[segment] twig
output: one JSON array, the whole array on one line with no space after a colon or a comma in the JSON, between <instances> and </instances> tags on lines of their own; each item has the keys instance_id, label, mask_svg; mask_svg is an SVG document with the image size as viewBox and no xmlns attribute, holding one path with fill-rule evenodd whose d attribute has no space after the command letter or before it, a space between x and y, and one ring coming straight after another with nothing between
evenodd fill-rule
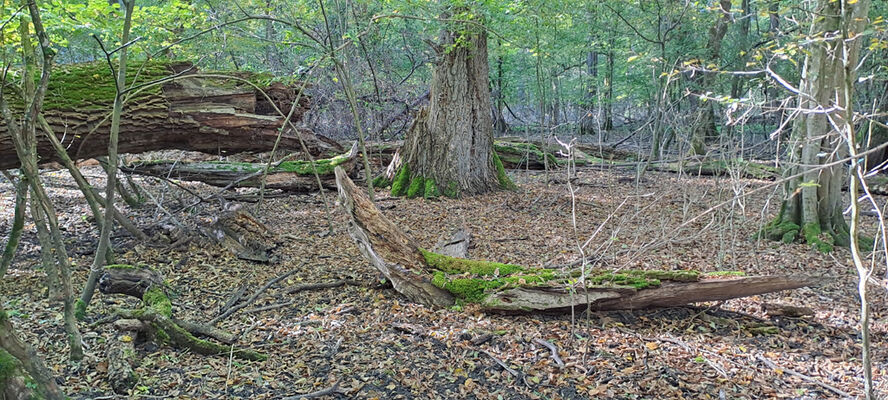
<instances>
[{"instance_id":1,"label":"twig","mask_svg":"<svg viewBox=\"0 0 888 400\"><path fill-rule=\"evenodd\" d=\"M296 301L290 301L281 303L260 307L254 308L244 311L244 313L253 313L271 310L281 308L292 305L296 303Z\"/></svg>"},{"instance_id":2,"label":"twig","mask_svg":"<svg viewBox=\"0 0 888 400\"><path fill-rule=\"evenodd\" d=\"M355 285L359 284L356 281L348 279L343 279L335 281L322 283L307 284L294 286L287 289L285 291L286 294L291 294L303 291L308 291L313 290L333 288L342 286L347 285Z\"/></svg>"},{"instance_id":3,"label":"twig","mask_svg":"<svg viewBox=\"0 0 888 400\"><path fill-rule=\"evenodd\" d=\"M283 398L283 400L290 400L309 399L321 397L334 394L335 393L339 393L339 381L336 381L331 387L314 392L298 395Z\"/></svg>"},{"instance_id":4,"label":"twig","mask_svg":"<svg viewBox=\"0 0 888 400\"><path fill-rule=\"evenodd\" d=\"M532 341L536 343L546 347L550 350L551 356L555 362L559 369L563 369L565 366L564 362L560 358L558 354L557 348L551 343L545 340L538 338L536 338Z\"/></svg>"},{"instance_id":5,"label":"twig","mask_svg":"<svg viewBox=\"0 0 888 400\"><path fill-rule=\"evenodd\" d=\"M789 369L783 368L780 367L770 360L761 355L756 355L757 359L762 362L770 368L776 370L780 370L789 375L794 376L806 382L815 384L831 391L834 393L846 398L854 397L848 393L841 390L830 385L808 376Z\"/></svg>"},{"instance_id":6,"label":"twig","mask_svg":"<svg viewBox=\"0 0 888 400\"><path fill-rule=\"evenodd\" d=\"M221 315L215 318L209 322L210 325L214 325L220 321L225 319L235 312L245 307L255 301L258 297L260 295L273 285L295 273L297 269L293 270L269 281L249 298L243 302L230 308Z\"/></svg>"},{"instance_id":7,"label":"twig","mask_svg":"<svg viewBox=\"0 0 888 400\"><path fill-rule=\"evenodd\" d=\"M509 367L509 366L486 350L481 349L480 351L487 355L497 363L501 367L515 377L523 382L527 387L531 387L527 381L526 376L522 373Z\"/></svg>"}]
</instances>

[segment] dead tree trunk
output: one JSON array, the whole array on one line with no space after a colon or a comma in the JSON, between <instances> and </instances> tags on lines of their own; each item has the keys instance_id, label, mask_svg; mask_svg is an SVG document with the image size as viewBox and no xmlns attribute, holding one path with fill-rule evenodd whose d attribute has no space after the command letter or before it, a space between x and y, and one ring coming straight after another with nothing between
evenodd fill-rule
<instances>
[{"instance_id":1,"label":"dead tree trunk","mask_svg":"<svg viewBox=\"0 0 888 400\"><path fill-rule=\"evenodd\" d=\"M396 196L406 195L431 197L443 194L449 197L456 197L462 194L482 193L496 188L513 186L503 169L493 149L493 126L488 67L486 31L476 25L465 22L443 30L437 49L440 60L433 73L428 106L420 110L407 134L402 152L403 163L392 186L392 194Z\"/></svg>"},{"instance_id":2,"label":"dead tree trunk","mask_svg":"<svg viewBox=\"0 0 888 400\"><path fill-rule=\"evenodd\" d=\"M311 192L319 190L310 161L286 161L275 165L264 174L262 174L268 164L231 162L185 162L160 160L140 162L121 167L127 173L202 182L213 186L233 188L244 187L261 187L263 176L265 180L264 189L278 189L290 192ZM357 143L350 152L328 159L315 160L315 166L325 188L336 189L333 167L342 166L351 176L355 168L355 161L357 157Z\"/></svg>"},{"instance_id":3,"label":"dead tree trunk","mask_svg":"<svg viewBox=\"0 0 888 400\"><path fill-rule=\"evenodd\" d=\"M364 257L390 280L396 290L411 300L429 306L440 307L452 305L455 300L479 304L484 311L516 313L537 312L568 312L575 307L589 307L596 310L612 310L678 306L695 302L723 300L803 287L818 284L821 278L806 276L763 276L743 277L733 273L707 274L691 271L631 271L586 273L585 282L574 283L581 275L574 271L564 272L541 268L527 268L516 265L462 259L434 253L419 248L413 239L402 232L354 185L342 169L336 168L336 176L342 208L349 217L348 230Z\"/></svg>"},{"instance_id":4,"label":"dead tree trunk","mask_svg":"<svg viewBox=\"0 0 888 400\"><path fill-rule=\"evenodd\" d=\"M249 151L266 151L272 148L289 109L295 99L297 90L278 83L264 84L259 76L239 72L235 80L219 75L201 75L190 63L151 62L130 66L134 72L126 83L130 90L123 110L119 143L119 153L133 153L169 149L189 150L217 154L227 154ZM101 62L60 66L50 80L42 114L73 160L86 159L107 154L110 111L115 92L112 83L108 81L108 67ZM298 130L310 152L316 155L342 152L343 148L334 141L306 130ZM5 121L0 123L0 170L17 168L19 164ZM40 133L37 149L41 163L59 160L50 141ZM289 126L284 129L278 149L301 150L297 133ZM307 97L303 95L291 121L299 121L309 105ZM21 107L21 101L8 94L12 108ZM178 73L177 77L158 84L148 84ZM262 88L268 98L252 85Z\"/></svg>"}]
</instances>

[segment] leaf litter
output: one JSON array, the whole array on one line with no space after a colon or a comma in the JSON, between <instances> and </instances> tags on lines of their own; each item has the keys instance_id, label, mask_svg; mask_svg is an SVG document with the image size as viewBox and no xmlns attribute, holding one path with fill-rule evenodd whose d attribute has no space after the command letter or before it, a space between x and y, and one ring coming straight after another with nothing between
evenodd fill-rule
<instances>
[{"instance_id":1,"label":"leaf litter","mask_svg":"<svg viewBox=\"0 0 888 400\"><path fill-rule=\"evenodd\" d=\"M627 184L618 172L579 170L574 202L564 183L547 185L541 172L511 171L520 189L454 200L389 199L383 191L376 192L384 214L428 249L460 227L471 232L470 258L536 266L557 267L579 261L578 244L586 243L587 263L601 269L740 270L749 275L803 273L834 277L824 286L686 307L628 312L586 312L582 307L567 315L485 315L470 305L437 311L409 302L392 289L359 254L344 229L345 217L335 212L333 234L328 236L323 204L317 194L270 198L260 205L244 204L280 238L268 265L243 261L219 247L192 243L178 250L135 241L123 230L112 235L119 262L152 266L166 278L177 318L202 322L213 320L239 290L243 301L272 279L291 273L217 325L239 336L232 349L248 348L269 354L266 362L243 361L221 356L204 356L148 342L136 344L139 380L129 393L130 398L210 399L235 398L276 399L318 392L330 398L388 399L433 398L500 399L667 398L836 398L841 392L859 397L862 388L855 273L844 248L825 256L805 245L749 240L775 212L780 198L752 195L676 230L693 216L732 196L736 188L749 190L765 183L761 181L687 177L651 171L641 185ZM117 336L111 324L98 323L118 308L139 306L136 299L98 294L82 327L87 356L80 364L67 362L60 305L47 302L34 225L27 228L16 261L0 285L3 304L20 334L39 351L72 399L115 398L108 383L106 349ZM84 283L98 234L80 194L64 171L44 172L75 267L75 289ZM876 389L885 393L886 319L885 270L878 270L871 293ZM191 196L151 177L134 179L169 211L194 202ZM136 210L120 205L144 230L172 222L151 201ZM191 227L209 223L219 211L218 204L202 204L174 215L178 221ZM10 230L14 197L9 182L0 181L0 233ZM815 315L798 318L768 315L763 303L811 308ZM183 181L190 190L207 197L217 189ZM101 170L87 166L87 176L101 187ZM576 205L577 231L572 226L572 204ZM865 216L872 230L877 221Z\"/></svg>"}]
</instances>

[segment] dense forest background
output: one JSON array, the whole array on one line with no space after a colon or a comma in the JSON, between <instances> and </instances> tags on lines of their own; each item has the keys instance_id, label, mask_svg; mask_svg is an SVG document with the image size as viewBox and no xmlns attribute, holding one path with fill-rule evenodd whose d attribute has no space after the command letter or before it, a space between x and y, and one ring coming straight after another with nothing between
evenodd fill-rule
<instances>
[{"instance_id":1,"label":"dense forest background","mask_svg":"<svg viewBox=\"0 0 888 400\"><path fill-rule=\"evenodd\" d=\"M0 0L0 235L6 239L0 263L0 399L39 398L598 398L876 398L886 390L888 245L884 215L888 190L888 3L878 0L558 0L74 1Z\"/></svg>"}]
</instances>

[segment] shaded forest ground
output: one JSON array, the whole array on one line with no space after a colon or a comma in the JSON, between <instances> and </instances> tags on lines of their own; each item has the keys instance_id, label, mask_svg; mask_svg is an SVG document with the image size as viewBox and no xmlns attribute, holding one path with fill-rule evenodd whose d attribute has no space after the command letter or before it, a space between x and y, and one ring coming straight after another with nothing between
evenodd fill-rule
<instances>
[{"instance_id":1,"label":"shaded forest ground","mask_svg":"<svg viewBox=\"0 0 888 400\"><path fill-rule=\"evenodd\" d=\"M726 209L676 230L682 222L735 194L733 189L758 187L763 181L680 177L674 174L649 172L638 186L629 172L580 170L576 184L577 233L571 224L571 200L562 171L550 174L563 182L546 187L542 172L511 171L520 190L458 200L390 199L382 190L376 194L384 213L428 249L461 226L473 234L469 257L536 266L565 264L578 259L577 240L584 242L607 220L586 251L600 268L740 270L750 274L816 273L835 277L825 286L692 307L636 312L598 313L557 316L508 316L479 314L470 305L461 310L432 310L407 302L393 290L378 284L378 274L362 258L344 230L344 215L334 212L335 233L329 237L322 203L316 194L267 199L254 214L281 237L269 265L241 261L220 248L195 244L177 249L134 243L123 230L112 236L120 262L150 265L163 273L173 293L174 313L182 319L209 321L236 290L246 285L246 297L272 278L294 272L247 307L219 325L242 335L239 343L270 354L267 362L249 362L197 355L149 343L137 345L140 381L132 391L131 398L239 398L272 399L320 390L339 382L337 398L467 398L490 399L671 398L836 398L837 393L790 375L792 370L854 395L861 393L855 276L845 249L822 255L806 245L750 241L751 234L774 214L780 200L767 194L746 198ZM105 350L117 332L108 324L92 325L117 307L134 306L135 299L99 294L82 329L88 357L79 365L68 364L60 306L47 303L34 226L27 226L18 258L0 288L15 325L37 348L73 398L114 398L106 379ZM79 192L65 171L44 173L76 266L75 287L82 286L98 237ZM872 293L876 388L886 392L886 294L883 269L878 268ZM135 178L169 211L194 201L189 194L151 178ZM811 307L816 314L805 318L770 317L761 305L766 302ZM185 225L208 224L220 209L217 201L174 216ZM0 180L0 233L9 232L14 198L11 184ZM144 229L167 218L150 199L143 207L128 211ZM356 282L335 288L286 294L287 287L345 279ZM542 338L557 346L566 368L558 368L548 349L533 340ZM83 169L96 185L104 175L96 166ZM189 189L206 196L218 189L185 183ZM517 379L498 365L494 357L525 376ZM292 303L263 312L250 309L284 303ZM762 359L773 361L779 368L767 367Z\"/></svg>"}]
</instances>

